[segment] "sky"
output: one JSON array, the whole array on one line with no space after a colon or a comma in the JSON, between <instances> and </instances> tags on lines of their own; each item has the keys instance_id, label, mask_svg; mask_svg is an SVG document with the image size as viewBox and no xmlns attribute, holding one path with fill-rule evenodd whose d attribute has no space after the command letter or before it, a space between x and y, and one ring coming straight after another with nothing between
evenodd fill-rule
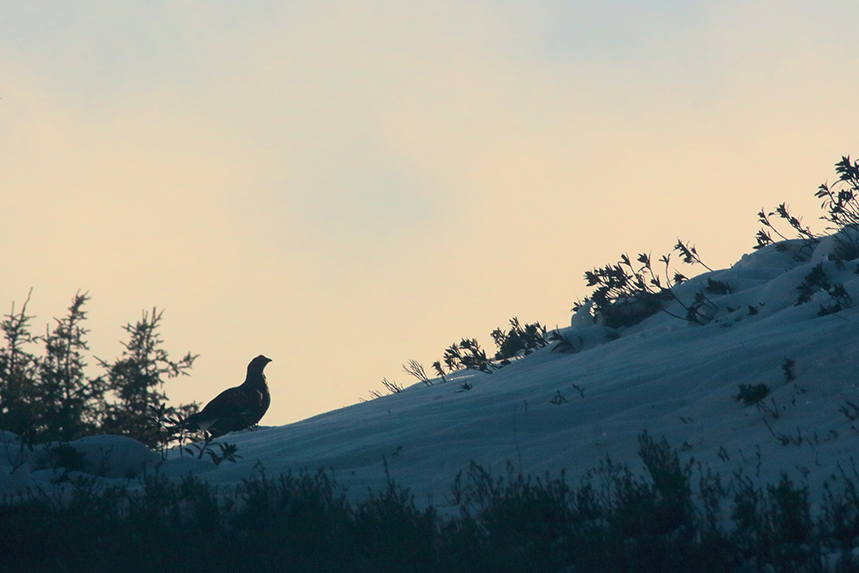
<instances>
[{"instance_id":1,"label":"sky","mask_svg":"<svg viewBox=\"0 0 859 573\"><path fill-rule=\"evenodd\" d=\"M758 210L787 202L819 231L817 185L834 177L833 164L843 155L859 153L859 114L855 110L859 43L850 25L859 15L853 2L539 2L74 2L11 1L0 4L0 265L0 309L18 308L33 288L29 312L37 333L65 310L78 290L89 292L89 340L93 355L109 360L121 353L122 327L153 307L164 310L162 334L170 355L199 354L190 378L169 381L164 389L175 402L204 401L242 381L247 363L261 352L274 360L266 369L274 402L263 423L284 424L354 403L380 387L382 377L408 384L400 365L413 358L429 367L451 343L473 336L491 350L490 332L515 316L523 321L565 326L575 301L589 294L582 274L627 252L668 253L678 238L693 243L709 267L727 267L754 246Z\"/></svg>"}]
</instances>

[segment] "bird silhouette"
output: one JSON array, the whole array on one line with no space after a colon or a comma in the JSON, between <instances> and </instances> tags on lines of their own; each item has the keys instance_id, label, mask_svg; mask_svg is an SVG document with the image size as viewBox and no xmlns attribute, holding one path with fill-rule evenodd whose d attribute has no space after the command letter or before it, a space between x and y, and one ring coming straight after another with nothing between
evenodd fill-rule
<instances>
[{"instance_id":1,"label":"bird silhouette","mask_svg":"<svg viewBox=\"0 0 859 573\"><path fill-rule=\"evenodd\" d=\"M265 367L272 360L260 354L250 362L247 368L247 375L243 384L223 391L208 403L200 412L190 415L175 427L179 429L207 431L215 438L233 431L243 430L257 424L263 417L270 405L271 399L268 386L263 371Z\"/></svg>"}]
</instances>

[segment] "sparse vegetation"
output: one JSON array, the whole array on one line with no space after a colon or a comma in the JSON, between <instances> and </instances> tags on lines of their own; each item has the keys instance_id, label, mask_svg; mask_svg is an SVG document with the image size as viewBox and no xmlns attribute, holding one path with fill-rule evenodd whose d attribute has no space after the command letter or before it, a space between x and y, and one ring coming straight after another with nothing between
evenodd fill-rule
<instances>
[{"instance_id":1,"label":"sparse vegetation","mask_svg":"<svg viewBox=\"0 0 859 573\"><path fill-rule=\"evenodd\" d=\"M609 328L618 328L632 326L660 311L695 324L705 324L711 321L716 307L702 291L696 294L693 302L685 302L679 299L672 288L687 281L686 276L676 270L671 271L671 254L663 255L658 261L665 266L662 277L654 270L650 254L642 253L637 258L638 266L632 262L628 255L623 254L618 263L584 272L587 286L595 288L589 296L574 305L574 310L578 310L591 301L594 318ZM690 247L679 240L673 249L679 252L681 260L688 264L699 264L710 270L701 260L694 246ZM678 302L685 311L683 315L675 314L665 309L665 304L672 300Z\"/></svg>"},{"instance_id":2,"label":"sparse vegetation","mask_svg":"<svg viewBox=\"0 0 859 573\"><path fill-rule=\"evenodd\" d=\"M421 364L416 360L410 359L407 364L403 364L403 371L408 374L414 377L426 385L433 385L430 379L427 375L422 364Z\"/></svg>"},{"instance_id":3,"label":"sparse vegetation","mask_svg":"<svg viewBox=\"0 0 859 573\"><path fill-rule=\"evenodd\" d=\"M814 266L809 274L805 276L803 281L797 288L800 292L797 300L796 307L809 302L817 293L824 292L831 298L832 302L828 304L820 304L819 316L823 316L836 313L842 310L853 306L852 299L841 283L832 283L823 268L823 263Z\"/></svg>"},{"instance_id":4,"label":"sparse vegetation","mask_svg":"<svg viewBox=\"0 0 859 573\"><path fill-rule=\"evenodd\" d=\"M809 228L802 225L801 219L792 215L786 203L782 203L772 212L766 213L763 208L758 214L758 219L764 228L758 231L756 237L757 243L753 249L760 249L770 244L776 244L776 248L781 251L789 251L796 261L805 262L810 258L814 248L819 242L819 236L811 232ZM776 215L787 222L796 234L800 244L796 247L788 237L781 233L769 218ZM774 232L781 241L777 242L770 235L770 231Z\"/></svg>"},{"instance_id":5,"label":"sparse vegetation","mask_svg":"<svg viewBox=\"0 0 859 573\"><path fill-rule=\"evenodd\" d=\"M786 382L790 382L796 379L796 375L795 369L796 365L795 360L789 358L785 358L782 368Z\"/></svg>"},{"instance_id":6,"label":"sparse vegetation","mask_svg":"<svg viewBox=\"0 0 859 573\"><path fill-rule=\"evenodd\" d=\"M571 353L575 353L581 350L581 337L578 338L578 344L571 337L569 338L562 333L557 327L549 333L548 340L550 343L554 343L551 349L552 352Z\"/></svg>"},{"instance_id":7,"label":"sparse vegetation","mask_svg":"<svg viewBox=\"0 0 859 573\"><path fill-rule=\"evenodd\" d=\"M730 285L710 277L705 288L695 294L692 301L680 300L673 289L688 280L683 274L670 268L670 255L664 255L659 260L665 267L661 275L654 271L650 254L641 253L635 263L624 253L618 262L585 272L586 285L595 288L590 295L573 306L577 311L590 302L594 320L610 328L620 328L632 326L660 311L699 325L710 323L719 308L707 295L724 295L732 292ZM837 182L831 187L824 182L815 195L823 200L823 219L831 223L827 230L835 233L836 247L828 257L843 269L844 262L859 258L859 161L851 161L848 155L836 164ZM777 249L790 252L797 261L803 262L809 260L814 249L825 235L816 234L803 224L802 219L792 214L786 203L782 203L773 212L759 211L758 218L763 227L757 234L756 250L775 243ZM815 293L824 290L832 299L832 303L820 305L819 316L825 316L853 306L852 300L841 284L830 282L821 265L815 267L798 288L800 292L798 304L807 303ZM695 248L679 240L674 248L685 264L699 264L712 271L701 259ZM786 221L798 240L792 240L778 229L773 217ZM671 301L677 302L684 311L683 316L666 310L665 305ZM558 348L569 349L573 346L557 333L553 339L559 342ZM758 307L749 306L749 317L758 314Z\"/></svg>"},{"instance_id":8,"label":"sparse vegetation","mask_svg":"<svg viewBox=\"0 0 859 573\"><path fill-rule=\"evenodd\" d=\"M546 327L538 322L521 324L516 316L509 320L510 330L496 329L490 334L498 349L491 359L475 338L462 338L459 343L454 343L444 351L443 360L431 363L433 370L443 383L447 381L446 374L465 369L475 370L489 374L509 364L514 360L529 355L535 351L548 345ZM428 385L433 384L421 363L411 358L407 363L402 366L404 372ZM389 394L403 392L402 387L383 379L383 383ZM377 398L383 396L381 392L370 390L371 398ZM466 382L460 385L462 390L469 390L473 387Z\"/></svg>"},{"instance_id":9,"label":"sparse vegetation","mask_svg":"<svg viewBox=\"0 0 859 573\"><path fill-rule=\"evenodd\" d=\"M849 400L845 400L845 405L842 405L838 410L846 416L850 421L856 421L859 417L859 406Z\"/></svg>"},{"instance_id":10,"label":"sparse vegetation","mask_svg":"<svg viewBox=\"0 0 859 573\"><path fill-rule=\"evenodd\" d=\"M771 396L768 404L763 398L755 403L756 408L761 412L768 415L774 419L779 419L781 414L777 403L774 397Z\"/></svg>"},{"instance_id":11,"label":"sparse vegetation","mask_svg":"<svg viewBox=\"0 0 859 573\"><path fill-rule=\"evenodd\" d=\"M565 475L533 477L509 470L500 478L474 462L454 479L449 500L459 511L440 515L432 505L420 506L410 491L388 478L386 487L357 501L324 470L269 477L262 466L233 490L219 489L192 475L178 482L156 475L144 479L139 490L97 484L93 479L77 478L71 482L71 494L65 503L43 491L13 504L0 505L0 537L6 546L1 559L6 570L65 570L180 571L323 571L522 572L545 571L609 572L634 570L715 572L730 571L821 571L821 555L832 555L836 571L856 571L854 549L859 529L859 498L856 477L844 473L824 489L820 511L812 515L808 485L797 484L784 474L777 483L759 487L739 471L728 484L693 460L682 461L677 450L643 432L639 437L639 456L645 468L641 475L607 458L571 486Z\"/></svg>"},{"instance_id":12,"label":"sparse vegetation","mask_svg":"<svg viewBox=\"0 0 859 573\"><path fill-rule=\"evenodd\" d=\"M711 294L722 295L728 294L732 292L731 288L728 284L721 281L708 278L707 281L707 286L705 290Z\"/></svg>"},{"instance_id":13,"label":"sparse vegetation","mask_svg":"<svg viewBox=\"0 0 859 573\"><path fill-rule=\"evenodd\" d=\"M688 281L687 277L671 267L671 253L657 259L664 267L661 273L654 269L650 253L640 253L634 263L627 254L622 254L618 262L586 271L584 276L588 287L593 287L592 293L574 304L574 311L586 310L598 322L613 330L608 336L619 337L617 329L632 326L660 311L693 324L704 325L714 320L720 308L709 295L722 296L733 293L731 284L707 276L706 285L693 295L691 300L680 300L674 288ZM446 349L442 360L432 363L434 371L444 382L446 373L469 368L489 374L518 357L525 356L553 342L553 352L576 352L581 346L556 329L547 335L546 328L538 322L522 326L514 316L507 331L498 327L491 334L498 350L491 360L475 338L463 338ZM823 200L824 219L830 223L828 230L834 232L838 247L828 256L840 270L844 268L844 262L859 258L859 161L851 161L848 155L836 163L837 182L831 187L824 182L815 194ZM797 261L807 261L824 236L816 234L782 202L773 212L760 211L757 216L764 228L758 232L756 250L775 243L777 249L790 252ZM819 316L835 314L854 305L843 284L832 282L824 270L824 263L818 263L798 287L797 305L805 304L824 291L832 302L820 303ZM709 271L714 270L703 262L695 246L678 239L673 249L684 264L700 265ZM420 364L413 360L403 370L427 384L432 383ZM781 232L773 220L774 216L784 220L797 236L798 243ZM757 316L765 302L747 306L747 316ZM793 364L787 361L783 367L788 382L793 380ZM666 304L674 301L684 310L678 314L666 309ZM740 308L726 307L728 313L736 312ZM771 232L781 240L776 244ZM859 273L859 263L854 272Z\"/></svg>"},{"instance_id":14,"label":"sparse vegetation","mask_svg":"<svg viewBox=\"0 0 859 573\"><path fill-rule=\"evenodd\" d=\"M445 365L449 371L454 371L462 369L472 369L484 372L489 373L498 368L488 358L485 352L480 346L476 339L471 339L463 338L460 343L452 344L449 348L445 350L443 360Z\"/></svg>"},{"instance_id":15,"label":"sparse vegetation","mask_svg":"<svg viewBox=\"0 0 859 573\"><path fill-rule=\"evenodd\" d=\"M381 398L382 396L404 392L404 388L400 385L395 382L390 381L386 378L382 378L382 384L386 391L385 393L377 390L370 390L371 399Z\"/></svg>"},{"instance_id":16,"label":"sparse vegetation","mask_svg":"<svg viewBox=\"0 0 859 573\"><path fill-rule=\"evenodd\" d=\"M623 254L618 264L610 265L584 272L588 287L596 287L590 296L575 305L573 310L579 310L586 302L593 301L593 311L595 319L601 317L605 325L611 328L634 325L662 309L664 302L670 299L669 289L664 288L659 277L655 275L650 263L650 255L640 254L638 260L642 266L635 268L627 254ZM678 274L672 284L680 284L686 278ZM669 286L673 282L669 278Z\"/></svg>"},{"instance_id":17,"label":"sparse vegetation","mask_svg":"<svg viewBox=\"0 0 859 573\"><path fill-rule=\"evenodd\" d=\"M516 316L509 321L511 328L506 331L500 328L494 330L491 335L498 349L494 359L503 366L509 364L511 360L521 356L528 356L535 350L545 347L548 343L546 339L546 328L538 322L522 326Z\"/></svg>"},{"instance_id":18,"label":"sparse vegetation","mask_svg":"<svg viewBox=\"0 0 859 573\"><path fill-rule=\"evenodd\" d=\"M432 365L434 371L441 379L443 383L447 381L445 375L445 373L440 361L435 361Z\"/></svg>"},{"instance_id":19,"label":"sparse vegetation","mask_svg":"<svg viewBox=\"0 0 859 573\"><path fill-rule=\"evenodd\" d=\"M451 345L444 353L443 361L449 372L465 369L471 369L489 373L509 364L512 360L529 355L535 351L548 345L546 338L546 327L537 322L530 324L526 323L522 325L516 316L509 320L510 329L506 331L498 327L490 334L498 349L491 361L476 339L463 338L460 343ZM439 375L444 376L444 371L441 362L436 361L433 365Z\"/></svg>"},{"instance_id":20,"label":"sparse vegetation","mask_svg":"<svg viewBox=\"0 0 859 573\"><path fill-rule=\"evenodd\" d=\"M182 452L187 453L199 459L203 459L204 455L208 455L216 466L225 461L229 461L235 463L238 459L242 459L242 456L237 454L238 447L234 444L215 442L211 434L206 433L202 441L181 446ZM212 446L218 446L218 451Z\"/></svg>"},{"instance_id":21,"label":"sparse vegetation","mask_svg":"<svg viewBox=\"0 0 859 573\"><path fill-rule=\"evenodd\" d=\"M739 384L739 392L735 397L736 400L748 405L753 405L760 402L770 394L770 388L765 384L758 384L754 385L746 384Z\"/></svg>"},{"instance_id":22,"label":"sparse vegetation","mask_svg":"<svg viewBox=\"0 0 859 573\"><path fill-rule=\"evenodd\" d=\"M834 232L837 247L829 258L838 261L849 261L859 258L859 194L859 161L851 161L850 156L844 156L835 165L837 180L834 184L822 183L814 196L823 200L821 204L824 213L820 218L830 223L826 230ZM764 228L757 233L757 244L754 248L759 249L771 244L776 244L776 248L783 251L789 250L796 260L805 262L809 259L814 248L823 236L813 233L807 226L803 226L801 219L791 214L787 205L783 202L774 211L767 214L763 209L757 214ZM798 245L789 241L787 237L778 230L769 218L775 215L786 222L799 240ZM777 243L770 234L770 230L785 242Z\"/></svg>"}]
</instances>

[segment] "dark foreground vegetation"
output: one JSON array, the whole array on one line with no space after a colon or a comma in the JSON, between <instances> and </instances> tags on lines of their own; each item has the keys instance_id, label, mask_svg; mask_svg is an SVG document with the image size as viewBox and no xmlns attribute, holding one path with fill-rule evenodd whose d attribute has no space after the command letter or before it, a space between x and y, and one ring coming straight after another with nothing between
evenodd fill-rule
<instances>
[{"instance_id":1,"label":"dark foreground vegetation","mask_svg":"<svg viewBox=\"0 0 859 573\"><path fill-rule=\"evenodd\" d=\"M382 492L369 492L357 503L325 470L269 477L261 467L235 490L221 490L193 476L177 482L156 475L143 480L142 488L104 487L84 478L71 481L71 495L61 504L50 492L33 492L28 499L0 506L0 571L47 571L316 572L499 572L732 571L859 571L859 564L850 551L859 532L859 475L840 475L838 493L827 490L822 508L811 515L808 489L783 477L779 483L759 488L738 471L726 486L720 477L692 462L683 463L668 443L643 433L638 439L646 473L638 475L608 459L582 477L578 485L570 485L563 476L527 477L511 472L499 478L474 464L456 478L448 500L454 509L446 513L418 504L408 490L390 480Z\"/></svg>"}]
</instances>

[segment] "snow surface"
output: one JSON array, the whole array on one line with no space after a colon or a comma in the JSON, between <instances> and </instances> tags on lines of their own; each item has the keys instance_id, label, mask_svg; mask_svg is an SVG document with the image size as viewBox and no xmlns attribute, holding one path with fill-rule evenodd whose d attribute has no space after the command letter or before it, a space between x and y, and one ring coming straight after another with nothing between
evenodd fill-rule
<instances>
[{"instance_id":1,"label":"snow surface","mask_svg":"<svg viewBox=\"0 0 859 573\"><path fill-rule=\"evenodd\" d=\"M824 239L808 262L799 263L792 255L800 243L787 242L788 252L769 247L745 256L731 268L701 275L674 289L680 300L689 301L713 279L729 284L731 294L707 296L719 306L713 321L700 327L661 312L632 327L612 332L592 321L586 310L575 315L563 333L577 351L565 354L546 348L490 374L462 371L428 387L419 383L400 393L361 403L281 427L267 427L231 434L216 441L237 444L241 460L214 465L209 459L197 460L175 449L164 459L132 440L112 436L90 437L69 444L84 455L70 475L91 474L108 483L139 484L140 478L156 471L178 479L190 473L226 488L257 472L260 462L269 476L292 470L326 468L356 497L384 487L387 467L391 477L414 492L418 502L431 501L441 510L448 505L449 489L456 474L473 460L501 476L511 463L514 471L557 475L562 468L572 482L607 456L639 472L644 467L637 455L639 434L646 429L655 438L666 437L671 445L723 475L724 484L738 471L760 484L777 482L782 471L797 483L809 483L814 500L824 481L836 482L842 471L854 478L854 458L859 448L859 424L841 410L853 413L848 401L859 406L859 308L850 308L828 316L818 316L819 306L833 301L824 290L797 307L798 286L817 263L859 303L857 261L840 265L826 256L833 248L833 237ZM31 453L10 433L0 435L0 498L12 499L31 488L62 489L63 459L41 446ZM766 384L773 390L765 402L779 417L735 400L739 384ZM289 382L274 381L274 399L289 400ZM794 359L796 380L788 382L782 369L785 359ZM682 316L686 312L677 304L666 309Z\"/></svg>"}]
</instances>

